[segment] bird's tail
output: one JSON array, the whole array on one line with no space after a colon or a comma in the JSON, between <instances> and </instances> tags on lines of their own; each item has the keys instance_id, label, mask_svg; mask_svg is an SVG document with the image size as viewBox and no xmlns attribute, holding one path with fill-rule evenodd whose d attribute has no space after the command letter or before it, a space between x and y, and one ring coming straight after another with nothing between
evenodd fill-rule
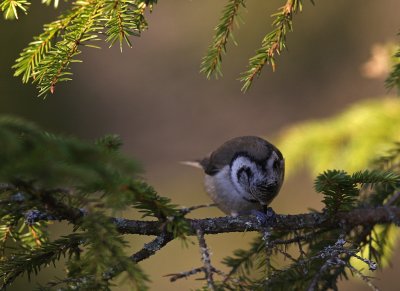
<instances>
[{"instance_id":1,"label":"bird's tail","mask_svg":"<svg viewBox=\"0 0 400 291\"><path fill-rule=\"evenodd\" d=\"M179 163L183 165L189 166L197 168L203 169L203 167L200 162L201 161L180 161Z\"/></svg>"}]
</instances>

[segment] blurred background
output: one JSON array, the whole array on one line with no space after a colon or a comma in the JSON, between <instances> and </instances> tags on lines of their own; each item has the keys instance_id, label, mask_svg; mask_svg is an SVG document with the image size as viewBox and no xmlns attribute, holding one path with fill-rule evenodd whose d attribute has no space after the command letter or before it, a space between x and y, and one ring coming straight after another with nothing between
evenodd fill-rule
<instances>
[{"instance_id":1,"label":"blurred background","mask_svg":"<svg viewBox=\"0 0 400 291\"><path fill-rule=\"evenodd\" d=\"M43 24L54 19L59 12L34 2L28 14L17 21L0 20L1 49L0 58L0 113L16 115L32 121L50 131L92 140L109 133L119 134L124 141L123 152L141 162L144 170L144 178L163 196L170 197L175 204L189 206L211 202L203 190L203 176L200 170L182 166L178 162L202 157L230 138L243 135L259 135L274 143L285 129L300 122L335 116L353 104L368 98L383 98L388 93L384 86L385 68L371 73L365 65L370 61L373 68L379 67L380 48L390 42L394 42L400 27L400 2L396 0L372 1L355 0L317 1L315 7L306 1L303 12L294 18L294 32L288 36L288 49L279 59L276 73L267 67L248 93L242 94L237 79L258 47L263 36L271 27L271 16L284 1L250 1L241 13L244 23L234 33L239 46L230 45L223 62L224 77L217 80L208 80L199 73L199 63L212 39L213 30L227 1L204 0L200 1L174 0L160 2L148 17L149 29L139 38L132 39L133 49L125 48L121 55L118 45L110 49L105 43L102 50L86 49L81 56L83 63L73 65L74 81L57 85L55 94L44 100L38 97L34 86L22 84L20 79L14 77L11 67L21 51L33 37L41 32ZM151 290L188 290L202 285L193 278L172 283L164 275L189 270L200 265L200 254L195 244L183 249L179 242L173 242L141 265L152 278ZM315 193L312 186L313 175L303 167L288 178L280 194L271 205L277 213L305 213L310 208L321 209L321 195ZM236 248L246 248L254 233L208 236L207 240L212 252L211 260L218 267L224 268L218 263ZM384 290L397 290L397 274L400 267L400 253L395 251L391 267L374 274L380 279L375 283ZM218 209L203 209L193 212L190 217L208 217L223 215ZM354 279L341 284L344 290L364 290L368 286ZM35 286L36 278L30 283L23 277L8 290L18 290ZM130 236L132 253L150 238ZM38 281L61 273L62 265L56 271L50 266ZM130 290L127 285L118 290Z\"/></svg>"}]
</instances>

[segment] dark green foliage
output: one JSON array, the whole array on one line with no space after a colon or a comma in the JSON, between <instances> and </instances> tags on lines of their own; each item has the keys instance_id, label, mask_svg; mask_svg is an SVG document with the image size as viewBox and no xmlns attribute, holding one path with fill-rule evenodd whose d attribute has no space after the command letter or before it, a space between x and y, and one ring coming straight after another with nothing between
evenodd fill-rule
<instances>
[{"instance_id":1,"label":"dark green foliage","mask_svg":"<svg viewBox=\"0 0 400 291\"><path fill-rule=\"evenodd\" d=\"M30 277L32 273L37 274L41 269L47 265L51 264L55 266L56 262L62 257L67 255L70 257L79 253L80 251L78 247L83 241L83 236L80 234L73 234L61 238L52 242L47 243L31 251L19 252L14 253L12 259L2 261L0 267L0 276L3 286L6 286L10 283L17 277L25 273Z\"/></svg>"},{"instance_id":2,"label":"dark green foliage","mask_svg":"<svg viewBox=\"0 0 400 291\"><path fill-rule=\"evenodd\" d=\"M107 152L101 147L82 142L74 138L66 138L46 133L35 126L24 121L10 117L0 117L0 140L2 150L0 152L0 180L6 181L31 183L38 187L45 185L49 187L59 187L72 186L84 191L108 190L104 192L120 191L119 186L123 180L139 174L139 168L135 162L126 159L116 152Z\"/></svg>"},{"instance_id":3,"label":"dark green foliage","mask_svg":"<svg viewBox=\"0 0 400 291\"><path fill-rule=\"evenodd\" d=\"M352 177L345 172L341 171L334 170L332 171L325 171L322 175L318 176L315 183L315 187L317 192L321 192L325 195L323 201L327 209L331 215L336 213L339 211L344 211L349 210L354 207L355 202L357 198L358 193L357 184L352 181Z\"/></svg>"},{"instance_id":4,"label":"dark green foliage","mask_svg":"<svg viewBox=\"0 0 400 291\"><path fill-rule=\"evenodd\" d=\"M400 47L399 47L393 57L393 62L394 64L392 70L389 75L387 79L385 80L385 84L388 89L394 88L395 86L400 94ZM400 33L398 34L399 36L400 34Z\"/></svg>"},{"instance_id":5,"label":"dark green foliage","mask_svg":"<svg viewBox=\"0 0 400 291\"><path fill-rule=\"evenodd\" d=\"M158 219L169 238L182 237L192 231L184 216L185 212L181 211L166 198L159 196L152 187L140 180L140 167L119 152L122 142L118 136L109 135L99 139L93 144L44 132L34 125L12 117L1 117L0 122L0 138L2 151L0 151L0 222L1 264L0 271L3 287L8 285L19 276L25 274L31 276L49 265L56 266L60 258L65 258L68 272L66 277L42 286L41 290L68 289L90 290L111 290L111 279L123 271L137 290L146 289L147 277L125 252L127 246L115 223L108 215L129 207L134 208L144 216ZM328 288L336 289L338 280L352 274L360 277L372 286L370 279L359 270L367 268L374 270L389 259L394 226L388 225L359 225L355 227L330 228L323 225L315 228L295 231L268 229L253 242L249 250L237 250L232 257L227 258L222 262L230 268L228 274L218 273L223 279L215 284L215 290L274 290L301 289L324 290ZM375 163L375 169L362 171L351 174L338 170L329 170L318 176L315 182L316 191L323 193L324 215L330 219L350 209L383 206L398 206L400 182L399 171L400 149L399 145ZM58 220L68 221L73 227L62 237L50 240L47 234L48 224ZM157 250L157 238L153 246Z\"/></svg>"},{"instance_id":6,"label":"dark green foliage","mask_svg":"<svg viewBox=\"0 0 400 291\"><path fill-rule=\"evenodd\" d=\"M165 230L183 238L188 227L181 213L167 198L161 197L149 186L139 179L140 169L136 163L125 157L118 151L122 143L119 137L110 135L100 139L94 144L80 141L74 138L52 135L25 121L10 117L0 117L0 212L1 273L3 287L7 286L17 277L25 273L29 276L50 263L54 265L63 256L67 254L68 277L59 281L56 285L64 285L66 289L74 287L84 290L93 290L94 285L98 289L107 290L111 283L102 276L107 270L117 264L133 283L137 290L144 290L147 277L140 269L125 253L126 243L107 214L131 207L148 216L165 221ZM61 238L51 241L46 234L47 221L66 220L72 224L73 232Z\"/></svg>"},{"instance_id":7,"label":"dark green foliage","mask_svg":"<svg viewBox=\"0 0 400 291\"><path fill-rule=\"evenodd\" d=\"M323 201L329 214L332 215L340 211L347 211L355 206L359 195L361 185L370 184L384 183L385 187L389 187L395 185L399 182L400 178L398 174L392 172L376 170L367 170L350 175L343 171L333 170L329 170L318 176L315 182L315 188L317 192L320 192L325 195Z\"/></svg>"},{"instance_id":8,"label":"dark green foliage","mask_svg":"<svg viewBox=\"0 0 400 291\"><path fill-rule=\"evenodd\" d=\"M125 255L123 250L127 245L122 236L117 231L114 224L105 215L100 212L95 212L84 217L79 229L84 230L83 238L85 250L78 260L70 260L67 265L68 269L68 276L72 278L84 278L87 280L86 285L89 281L92 286L101 286L101 289L108 287L110 283L108 280L104 280L103 275L111 266L120 265L127 275L130 280L134 285L136 290L146 290L146 285L147 277L136 264ZM112 236L112 240L107 238ZM98 260L100 256L102 259Z\"/></svg>"}]
</instances>

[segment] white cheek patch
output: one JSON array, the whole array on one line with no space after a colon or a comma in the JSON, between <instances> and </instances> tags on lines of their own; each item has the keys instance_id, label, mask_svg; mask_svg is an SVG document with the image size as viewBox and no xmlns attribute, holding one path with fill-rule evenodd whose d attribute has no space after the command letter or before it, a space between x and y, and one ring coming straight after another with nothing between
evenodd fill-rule
<instances>
[{"instance_id":1,"label":"white cheek patch","mask_svg":"<svg viewBox=\"0 0 400 291\"><path fill-rule=\"evenodd\" d=\"M258 169L256 164L248 158L243 156L238 156L233 162L231 166L230 177L231 180L234 186L237 190L238 192L243 193L247 193L248 191L248 185L244 185L238 180L238 176L237 174L243 167L248 168L250 169L253 174L253 176L252 180L257 180L261 178L260 175L261 174L259 169Z\"/></svg>"}]
</instances>

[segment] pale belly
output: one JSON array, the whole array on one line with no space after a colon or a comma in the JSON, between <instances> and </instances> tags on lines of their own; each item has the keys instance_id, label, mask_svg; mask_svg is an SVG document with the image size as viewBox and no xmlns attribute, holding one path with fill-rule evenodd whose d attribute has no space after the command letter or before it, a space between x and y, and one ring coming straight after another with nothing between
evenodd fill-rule
<instances>
[{"instance_id":1,"label":"pale belly","mask_svg":"<svg viewBox=\"0 0 400 291\"><path fill-rule=\"evenodd\" d=\"M261 210L262 206L256 202L249 202L248 200L254 199L247 193L239 193L237 189L230 182L229 177L228 168L226 167L217 174L213 176L205 175L205 187L207 192L211 198L217 205L222 211L229 215L235 216L240 215L245 215L249 214L253 210Z\"/></svg>"}]
</instances>

